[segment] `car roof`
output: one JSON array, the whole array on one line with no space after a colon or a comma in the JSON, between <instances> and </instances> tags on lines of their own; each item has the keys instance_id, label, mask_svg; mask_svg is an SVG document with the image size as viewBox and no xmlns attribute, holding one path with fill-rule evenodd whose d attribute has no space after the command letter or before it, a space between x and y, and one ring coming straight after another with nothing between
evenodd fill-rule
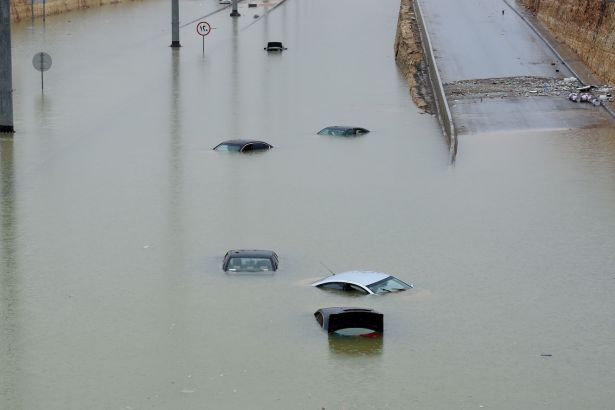
<instances>
[{"instance_id":1,"label":"car roof","mask_svg":"<svg viewBox=\"0 0 615 410\"><path fill-rule=\"evenodd\" d=\"M334 126L329 126L324 128L327 129L331 129L344 130L348 130L357 128L361 128L362 127L348 126L343 126L338 125Z\"/></svg>"},{"instance_id":2,"label":"car roof","mask_svg":"<svg viewBox=\"0 0 615 410\"><path fill-rule=\"evenodd\" d=\"M225 145L234 145L241 146L245 145L249 143L263 143L269 145L271 145L263 141L258 140L242 139L231 139L233 140L228 140L224 141L217 145L227 144Z\"/></svg>"},{"instance_id":3,"label":"car roof","mask_svg":"<svg viewBox=\"0 0 615 410\"><path fill-rule=\"evenodd\" d=\"M277 256L274 251L268 250L231 250L226 253L230 257L262 258L272 258Z\"/></svg>"},{"instance_id":4,"label":"car roof","mask_svg":"<svg viewBox=\"0 0 615 410\"><path fill-rule=\"evenodd\" d=\"M385 279L391 276L391 275L385 273L370 271L349 271L332 275L323 279L312 284L312 286L316 286L321 285L326 283L341 282L349 282L361 285L366 287L381 280Z\"/></svg>"}]
</instances>

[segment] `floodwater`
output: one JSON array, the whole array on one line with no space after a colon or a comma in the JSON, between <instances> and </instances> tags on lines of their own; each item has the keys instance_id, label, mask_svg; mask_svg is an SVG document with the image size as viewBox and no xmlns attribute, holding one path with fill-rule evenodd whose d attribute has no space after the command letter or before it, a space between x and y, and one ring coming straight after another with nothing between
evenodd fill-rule
<instances>
[{"instance_id":1,"label":"floodwater","mask_svg":"<svg viewBox=\"0 0 615 410\"><path fill-rule=\"evenodd\" d=\"M170 50L170 4L156 0L111 6L74 13L13 25L15 139L0 139L0 409L55 409L508 409L610 409L615 401L615 234L615 133L612 128L471 135L461 137L456 164L449 165L447 145L433 116L419 114L392 59L398 0L373 2L289 0L264 18L262 9L241 8L242 18L231 21L227 10L206 18L215 29L206 40L204 57L192 22L218 8L217 2L182 2L181 50ZM359 269L386 271L414 284L416 289L397 295L353 297L327 293L307 286L312 280L329 275L325 266L335 271ZM317 325L312 312L324 306L370 306L385 314L384 338L359 341L329 337ZM224 252L236 248L273 248L281 257L281 269L271 276L228 276L219 269ZM211 151L221 139L255 137L276 145L270 152L241 156ZM373 131L359 138L339 139L314 135L321 127L336 124L357 124ZM55 59L41 94L39 74L30 66L33 54L44 49ZM289 49L279 56L262 51L267 40L282 40Z\"/></svg>"}]
</instances>

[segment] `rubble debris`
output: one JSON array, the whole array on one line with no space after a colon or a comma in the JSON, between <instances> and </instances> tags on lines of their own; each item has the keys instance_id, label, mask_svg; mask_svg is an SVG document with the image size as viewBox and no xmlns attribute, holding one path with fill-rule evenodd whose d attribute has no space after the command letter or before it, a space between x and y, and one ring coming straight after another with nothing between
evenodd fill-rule
<instances>
[{"instance_id":1,"label":"rubble debris","mask_svg":"<svg viewBox=\"0 0 615 410\"><path fill-rule=\"evenodd\" d=\"M575 102L586 102L591 103L595 106L599 106L601 103L600 99L597 98L591 94L587 93L570 93L568 97L569 100Z\"/></svg>"},{"instance_id":2,"label":"rubble debris","mask_svg":"<svg viewBox=\"0 0 615 410\"><path fill-rule=\"evenodd\" d=\"M611 93L612 89L605 85L601 87L593 86L583 86L576 77L558 78L536 77L529 76L525 77L517 77L495 78L457 81L444 84L446 95L454 99L464 98L482 100L483 98L492 99L523 97L528 98L546 96L568 98L572 101L587 102L597 105L609 101L614 101ZM574 98L570 98L572 94L576 94Z\"/></svg>"}]
</instances>

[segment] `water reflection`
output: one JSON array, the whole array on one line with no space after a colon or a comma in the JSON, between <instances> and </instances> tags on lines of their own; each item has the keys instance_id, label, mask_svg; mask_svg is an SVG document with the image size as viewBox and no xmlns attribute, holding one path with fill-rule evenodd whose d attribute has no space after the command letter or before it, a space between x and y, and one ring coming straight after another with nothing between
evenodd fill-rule
<instances>
[{"instance_id":1,"label":"water reflection","mask_svg":"<svg viewBox=\"0 0 615 410\"><path fill-rule=\"evenodd\" d=\"M15 213L14 163L13 159L14 147L12 138L0 138L0 285L0 401L10 409L18 409L22 408L17 399L18 395L17 373L19 368L17 351L18 341L18 296L17 291L18 287L16 249L17 245L15 229L16 222Z\"/></svg>"},{"instance_id":2,"label":"water reflection","mask_svg":"<svg viewBox=\"0 0 615 410\"><path fill-rule=\"evenodd\" d=\"M343 336L335 334L330 334L328 338L329 349L332 354L350 356L366 356L379 355L383 353L383 336L381 335L371 337L349 336Z\"/></svg>"}]
</instances>

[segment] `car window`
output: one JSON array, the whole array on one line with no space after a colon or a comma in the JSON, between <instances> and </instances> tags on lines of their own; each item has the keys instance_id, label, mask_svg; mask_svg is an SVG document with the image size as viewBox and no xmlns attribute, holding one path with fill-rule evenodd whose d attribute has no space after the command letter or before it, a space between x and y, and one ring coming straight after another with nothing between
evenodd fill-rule
<instances>
[{"instance_id":1,"label":"car window","mask_svg":"<svg viewBox=\"0 0 615 410\"><path fill-rule=\"evenodd\" d=\"M330 282L316 286L322 289L337 291L342 291L346 293L349 293L357 295L362 295L369 294L369 292L361 287L357 285L343 282Z\"/></svg>"},{"instance_id":2,"label":"car window","mask_svg":"<svg viewBox=\"0 0 615 410\"><path fill-rule=\"evenodd\" d=\"M342 128L341 128L328 127L318 132L319 135L326 135L341 136L345 135L346 130Z\"/></svg>"},{"instance_id":3,"label":"car window","mask_svg":"<svg viewBox=\"0 0 615 410\"><path fill-rule=\"evenodd\" d=\"M374 293L378 294L394 292L403 291L407 289L411 288L411 286L391 276L378 282L368 285L368 288Z\"/></svg>"},{"instance_id":4,"label":"car window","mask_svg":"<svg viewBox=\"0 0 615 410\"><path fill-rule=\"evenodd\" d=\"M333 290L344 290L344 283L336 282L331 282L323 284L322 284L318 286L319 288Z\"/></svg>"},{"instance_id":5,"label":"car window","mask_svg":"<svg viewBox=\"0 0 615 410\"><path fill-rule=\"evenodd\" d=\"M266 150L270 148L270 147L268 144L264 143L256 143L254 144L253 145L253 149L256 150Z\"/></svg>"},{"instance_id":6,"label":"car window","mask_svg":"<svg viewBox=\"0 0 615 410\"><path fill-rule=\"evenodd\" d=\"M239 145L225 144L221 144L213 148L217 151L236 152L240 151L240 147L241 148Z\"/></svg>"},{"instance_id":7,"label":"car window","mask_svg":"<svg viewBox=\"0 0 615 410\"><path fill-rule=\"evenodd\" d=\"M363 288L357 285L351 284L349 284L349 287L351 291L357 292L361 294L369 294L369 292Z\"/></svg>"},{"instance_id":8,"label":"car window","mask_svg":"<svg viewBox=\"0 0 615 410\"><path fill-rule=\"evenodd\" d=\"M235 257L229 260L227 267L228 271L247 272L273 271L273 268L271 260L267 258Z\"/></svg>"}]
</instances>

